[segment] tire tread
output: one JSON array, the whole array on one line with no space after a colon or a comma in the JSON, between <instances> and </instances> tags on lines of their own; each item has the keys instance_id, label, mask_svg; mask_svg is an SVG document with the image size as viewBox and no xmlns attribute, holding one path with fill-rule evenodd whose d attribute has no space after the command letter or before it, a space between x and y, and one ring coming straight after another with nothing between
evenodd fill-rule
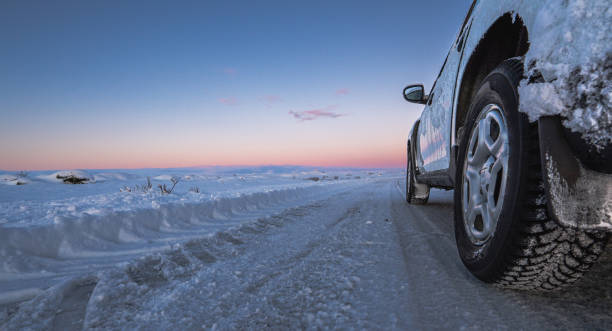
<instances>
[{"instance_id":1,"label":"tire tread","mask_svg":"<svg viewBox=\"0 0 612 331\"><path fill-rule=\"evenodd\" d=\"M531 123L528 128L529 132L524 139L525 146L530 146L526 153L528 158L525 163L528 167L526 195L519 206L522 210L520 214L519 227L511 236L511 245L515 247L505 258L502 269L492 281L501 287L525 290L549 291L560 289L575 282L591 267L598 257L602 253L608 238L607 234L603 233L562 227L552 220L546 207L547 201L544 180L542 176L537 123ZM522 76L523 64L517 59L506 60L499 70L503 70L513 81L516 87Z\"/></svg>"}]
</instances>

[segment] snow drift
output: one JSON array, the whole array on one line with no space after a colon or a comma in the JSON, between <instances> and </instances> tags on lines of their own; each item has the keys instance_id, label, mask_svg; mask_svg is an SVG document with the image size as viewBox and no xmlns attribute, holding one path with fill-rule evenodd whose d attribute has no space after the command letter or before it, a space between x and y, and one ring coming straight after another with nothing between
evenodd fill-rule
<instances>
[{"instance_id":1,"label":"snow drift","mask_svg":"<svg viewBox=\"0 0 612 331\"><path fill-rule=\"evenodd\" d=\"M50 172L29 174L29 185L0 187L0 301L0 305L30 298L48 287L78 278L89 273L107 269L138 257L166 250L174 244L208 236L283 210L288 207L319 200L378 179L383 172L338 170L306 170L279 172L237 172L209 174L188 170L147 170L108 172ZM120 187L135 187L148 177L156 184L171 178L181 178L173 194L162 194L156 189L119 192ZM79 178L89 178L87 185L66 185L57 174L77 174ZM201 191L195 192L192 187L200 187ZM383 175L393 176L393 170Z\"/></svg>"}]
</instances>

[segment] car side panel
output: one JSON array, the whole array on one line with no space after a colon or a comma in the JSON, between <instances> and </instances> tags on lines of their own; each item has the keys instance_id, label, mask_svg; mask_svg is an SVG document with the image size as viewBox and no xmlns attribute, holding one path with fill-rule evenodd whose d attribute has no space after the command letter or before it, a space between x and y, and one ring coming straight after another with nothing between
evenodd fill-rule
<instances>
[{"instance_id":1,"label":"car side panel","mask_svg":"<svg viewBox=\"0 0 612 331\"><path fill-rule=\"evenodd\" d=\"M416 148L415 155L415 162L418 169L425 173L449 169L451 165L451 149L459 145L456 137L455 116L460 86L464 71L471 55L490 26L500 17L509 12L520 15L529 31L533 25L538 11L545 1L539 0L479 0L471 15L463 31L458 31L458 38L451 48L446 61L431 93L432 100L431 104L426 106L421 116L420 123L414 144ZM465 39L460 43L462 33L466 33Z\"/></svg>"},{"instance_id":2,"label":"car side panel","mask_svg":"<svg viewBox=\"0 0 612 331\"><path fill-rule=\"evenodd\" d=\"M421 118L421 124L419 129L418 142L418 149L423 169L428 172L444 169L448 166L448 160L449 154L448 150L447 137L444 136L444 132L449 130L444 130L445 116L444 107L447 99L443 89L436 86L431 94L433 97L432 105L425 109Z\"/></svg>"},{"instance_id":3,"label":"car side panel","mask_svg":"<svg viewBox=\"0 0 612 331\"><path fill-rule=\"evenodd\" d=\"M421 124L419 131L419 152L423 160L423 167L426 172L444 170L449 168L451 151L450 151L452 116L453 115L452 108L454 96L455 84L463 48L455 42L448 54L445 64L436 82L430 97L433 97L431 105L426 108L422 115Z\"/></svg>"}]
</instances>

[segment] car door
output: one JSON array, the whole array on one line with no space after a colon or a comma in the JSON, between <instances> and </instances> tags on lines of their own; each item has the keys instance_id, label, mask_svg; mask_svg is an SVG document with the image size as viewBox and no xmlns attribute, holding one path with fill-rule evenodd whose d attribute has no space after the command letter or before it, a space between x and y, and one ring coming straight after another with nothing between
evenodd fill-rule
<instances>
[{"instance_id":1,"label":"car door","mask_svg":"<svg viewBox=\"0 0 612 331\"><path fill-rule=\"evenodd\" d=\"M476 0L472 4L460 30L457 38L450 50L430 93L428 102L421 117L418 135L418 149L417 166L428 173L437 172L442 172L448 169L450 165L451 147L452 120L453 112L452 107L455 96L454 94L457 77L458 69L463 52L464 41L469 33L471 13L478 1Z\"/></svg>"}]
</instances>

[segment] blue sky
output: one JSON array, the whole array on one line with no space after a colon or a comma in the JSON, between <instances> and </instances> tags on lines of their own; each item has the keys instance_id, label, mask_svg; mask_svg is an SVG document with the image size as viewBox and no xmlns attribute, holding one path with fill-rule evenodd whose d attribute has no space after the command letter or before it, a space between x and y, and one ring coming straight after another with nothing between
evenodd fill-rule
<instances>
[{"instance_id":1,"label":"blue sky","mask_svg":"<svg viewBox=\"0 0 612 331\"><path fill-rule=\"evenodd\" d=\"M411 124L419 115L421 107L405 103L401 97L402 87L410 83L421 82L431 86L471 2L467 0L455 1L392 1L370 2L348 1L275 1L245 2L179 1L124 2L118 1L3 1L0 5L0 156L0 169L12 170L27 169L169 167L202 165L259 164L290 164L360 166L400 166L405 156L403 148Z\"/></svg>"}]
</instances>

